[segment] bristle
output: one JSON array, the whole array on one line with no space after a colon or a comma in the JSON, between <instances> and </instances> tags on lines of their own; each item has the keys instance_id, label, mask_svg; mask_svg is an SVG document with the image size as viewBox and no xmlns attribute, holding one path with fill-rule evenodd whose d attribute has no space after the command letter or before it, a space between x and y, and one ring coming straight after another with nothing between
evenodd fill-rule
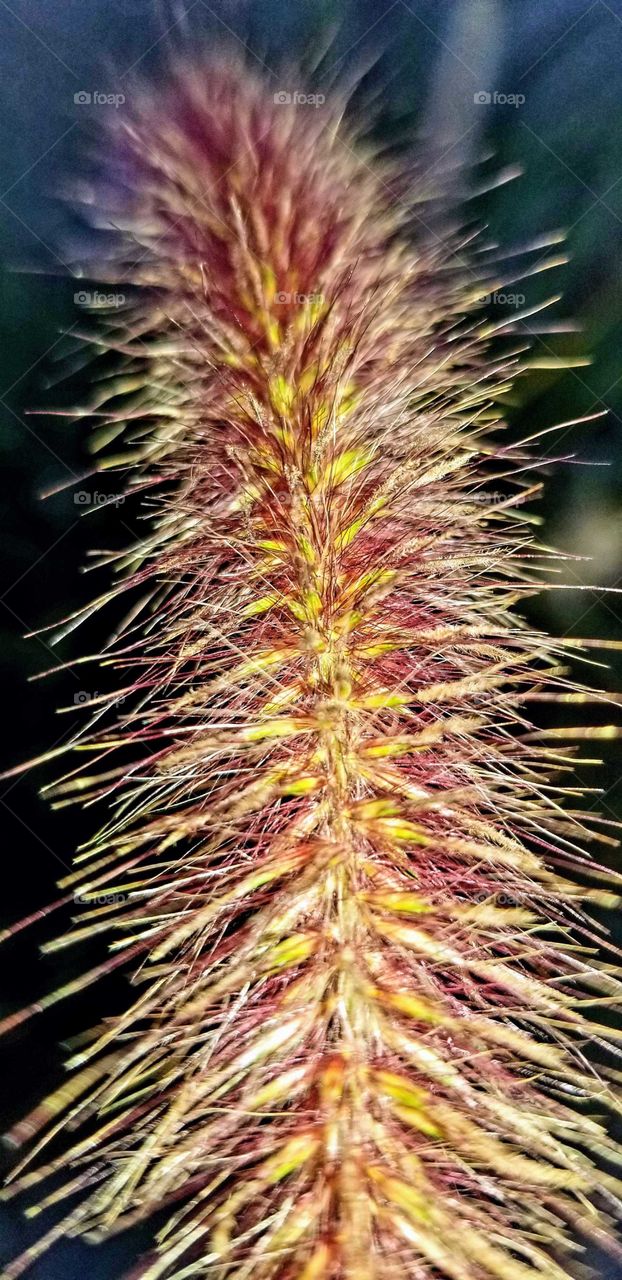
<instances>
[{"instance_id":1,"label":"bristle","mask_svg":"<svg viewBox=\"0 0 622 1280\"><path fill-rule=\"evenodd\" d=\"M560 653L591 641L549 641L514 613L556 561L535 539L524 503L535 496L529 441L504 445L498 402L531 359L505 348L479 304L489 282L457 238L411 235L410 174L363 149L339 102L285 101L245 66L224 62L178 65L167 84L138 91L109 143L110 186L89 196L118 233L113 258L90 269L133 295L100 324L98 342L120 354L121 368L90 399L99 474L129 467L128 496L147 494L148 533L128 550L103 556L120 574L99 605L131 592L126 623L102 659L119 671L119 693L98 697L83 763L51 790L59 802L104 800L110 816L68 880L79 903L73 929L52 947L107 933L111 955L7 1025L127 963L138 993L129 1008L81 1043L68 1064L80 1073L10 1131L14 1145L42 1132L33 1169L14 1178L18 1191L66 1169L66 1194L83 1193L66 1229L99 1238L172 1209L132 1280L212 1276L222 1280L535 1280L558 1280L577 1233L603 1241L618 1203L617 1152L601 1116L620 1110L605 1056L619 1053L619 1035L593 1006L622 998L622 980L595 953L608 943L588 911L619 902L606 888L590 888L571 741L614 737L616 725L541 731L529 718L531 699L590 697L560 666ZM83 1131L65 1157L37 1163L62 1114Z\"/></svg>"}]
</instances>

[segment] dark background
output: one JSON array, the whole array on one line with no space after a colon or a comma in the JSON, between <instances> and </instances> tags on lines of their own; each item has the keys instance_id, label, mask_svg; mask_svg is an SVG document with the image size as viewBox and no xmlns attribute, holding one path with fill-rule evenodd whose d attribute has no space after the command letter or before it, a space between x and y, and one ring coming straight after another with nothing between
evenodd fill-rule
<instances>
[{"instance_id":1,"label":"dark background","mask_svg":"<svg viewBox=\"0 0 622 1280\"><path fill-rule=\"evenodd\" d=\"M81 174L86 134L101 113L124 107L74 104L75 92L131 93L133 68L157 71L166 48L243 40L250 63L262 63L276 92L285 82L281 66L327 44L323 66L362 77L357 97L382 104L375 127L384 137L425 138L426 153L469 164L492 152L487 169L519 164L525 175L482 196L475 209L492 237L508 248L560 227L566 230L570 264L507 288L525 294L528 307L555 293L564 293L553 314L584 329L533 337L537 355L590 353L592 364L564 370L534 370L510 399L511 431L524 433L606 408L608 415L564 431L561 452L575 459L551 470L543 503L544 539L579 557L565 568L569 587L531 605L531 617L560 634L622 638L620 596L602 591L622 582L622 0L420 0L264 3L113 0L0 0L0 232L3 264L0 359L2 579L0 590L0 650L4 670L2 754L5 768L47 751L74 731L85 713L74 697L104 687L90 667L73 666L65 675L28 683L29 678L60 661L98 650L116 620L107 613L52 649L48 633L26 641L23 634L64 616L105 586L105 574L82 575L88 548L122 544L133 530L133 515L126 507L99 509L74 502L89 469L84 426L69 417L27 412L81 403L89 372L70 364L76 334L87 326L66 267L86 250L89 236L57 196L67 176ZM8 924L50 901L80 839L92 831L97 815L67 808L53 813L37 792L55 773L50 764L1 785L0 810L4 839L0 882L1 924ZM122 979L98 987L15 1033L4 1043L0 1129L4 1129L62 1078L60 1040L124 1004ZM39 957L37 946L64 923L54 917L5 946L0 1012L16 1009L71 974L72 952L62 963ZM136 1236L98 1248L66 1240L31 1270L33 1280L55 1277L116 1277L136 1254ZM598 806L612 818L621 815L620 748L610 744L599 780L605 789ZM12 1204L0 1209L1 1255L8 1258L36 1234ZM604 688L621 689L621 661L616 654L594 677ZM477 91L525 97L520 104L473 101ZM587 716L622 721L620 710L598 707ZM591 1258L600 1275L617 1274L610 1260ZM43 502L41 492L70 480L69 488ZM560 450L560 434L543 439L544 453ZM513 310L507 301L491 308L500 316Z\"/></svg>"}]
</instances>

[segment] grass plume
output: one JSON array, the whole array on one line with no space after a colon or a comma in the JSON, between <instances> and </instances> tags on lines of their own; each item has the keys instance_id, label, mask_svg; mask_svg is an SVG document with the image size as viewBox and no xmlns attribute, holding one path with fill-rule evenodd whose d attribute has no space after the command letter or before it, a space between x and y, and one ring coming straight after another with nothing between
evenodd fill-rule
<instances>
[{"instance_id":1,"label":"grass plume","mask_svg":"<svg viewBox=\"0 0 622 1280\"><path fill-rule=\"evenodd\" d=\"M122 554L109 553L117 577L99 605L129 591L128 621L103 659L119 672L119 693L100 696L88 735L89 759L51 789L57 803L103 799L109 816L62 886L83 901L73 926L50 950L103 935L111 949L98 967L5 1021L5 1030L122 964L136 991L127 1011L80 1039L66 1085L13 1128L11 1142L31 1145L8 1190L31 1191L51 1175L50 1204L76 1195L60 1224L4 1273L13 1280L57 1237L78 1232L97 1239L170 1210L131 1280L403 1280L563 1280L565 1254L579 1235L601 1243L619 1206L618 1155L601 1115L621 1110L613 1060L621 1033L601 1023L600 1006L620 1002L622 982L594 953L607 939L590 912L618 903L604 869L586 859L573 739L614 736L615 728L538 731L529 709L540 697L586 702L591 692L568 679L564 655L578 643L552 640L524 625L519 608L556 560L537 540L524 505L539 489L531 442L504 443L499 402L527 363L517 334L496 345L480 298L504 284L489 254L469 255L459 235L412 234L417 178L355 135L336 100L320 109L283 103L248 69L225 61L177 67L167 85L142 86L110 140L110 184L96 196L105 223L116 228L112 256L92 268L104 281L132 281L132 302L100 323L97 342L119 353L118 375L93 386L94 445L103 472L129 469L128 495L145 496L149 532ZM77 1134L70 1150L48 1157L45 1145L65 1129Z\"/></svg>"}]
</instances>

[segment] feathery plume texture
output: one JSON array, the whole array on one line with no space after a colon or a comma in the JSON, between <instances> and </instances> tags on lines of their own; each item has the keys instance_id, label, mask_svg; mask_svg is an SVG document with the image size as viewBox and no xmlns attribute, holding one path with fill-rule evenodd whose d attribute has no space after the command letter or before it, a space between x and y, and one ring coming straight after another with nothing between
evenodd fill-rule
<instances>
[{"instance_id":1,"label":"feathery plume texture","mask_svg":"<svg viewBox=\"0 0 622 1280\"><path fill-rule=\"evenodd\" d=\"M132 1280L213 1276L223 1280L491 1280L559 1280L579 1236L602 1244L619 1207L618 1157L602 1116L621 1112L612 1054L620 1037L599 1011L622 995L615 967L595 958L607 935L588 910L615 905L612 873L587 858L572 738L613 737L613 727L539 731L528 718L532 699L586 701L592 695L565 675L564 653L590 642L550 641L514 613L555 559L535 542L523 503L537 490L529 442L503 443L498 401L525 365L522 338L493 353L481 297L505 283L490 251L466 259L459 236L413 236L412 172L369 146L343 118L343 102L287 104L246 67L225 60L173 68L169 83L137 91L109 142L109 185L96 196L105 226L117 228L100 278L133 282L135 295L123 315L111 311L95 340L123 358L118 377L100 384L90 404L105 469L130 468L128 493L148 493L149 532L124 554L108 553L120 577L98 604L132 591L126 626L102 658L123 674L118 693L99 697L87 738L89 761L52 788L59 803L103 799L111 816L62 885L87 900L70 931L48 949L108 935L109 958L4 1024L9 1027L119 966L128 966L137 993L129 1008L79 1040L66 1084L12 1130L11 1141L32 1144L8 1191L26 1191L52 1177L52 1190L35 1209L74 1197L62 1221L4 1273L16 1278L56 1237L81 1233L95 1240L160 1213L153 1251L131 1271ZM66 1129L78 1132L72 1148L43 1159L42 1148Z\"/></svg>"}]
</instances>

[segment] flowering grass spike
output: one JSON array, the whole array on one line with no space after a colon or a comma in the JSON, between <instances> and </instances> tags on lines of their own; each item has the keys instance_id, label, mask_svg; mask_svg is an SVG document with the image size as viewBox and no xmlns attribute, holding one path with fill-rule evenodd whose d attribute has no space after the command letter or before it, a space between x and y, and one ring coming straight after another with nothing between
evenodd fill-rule
<instances>
[{"instance_id":1,"label":"flowering grass spike","mask_svg":"<svg viewBox=\"0 0 622 1280\"><path fill-rule=\"evenodd\" d=\"M233 60L173 67L168 85L139 89L111 128L108 185L83 193L115 231L91 276L133 289L127 308L108 312L94 341L119 354L117 373L98 382L90 403L100 470L128 469L127 495L147 493L148 533L122 554L108 553L119 578L98 603L131 596L126 624L101 659L122 673L116 693L96 696L78 767L52 789L58 803L102 799L109 817L62 885L83 901L70 932L47 946L52 951L103 934L111 946L100 965L5 1022L9 1028L116 967L128 967L136 993L127 1009L75 1042L67 1083L14 1127L9 1140L29 1150L8 1191L30 1191L51 1176L34 1209L71 1198L62 1220L4 1273L12 1280L61 1234L102 1238L159 1213L153 1251L131 1271L131 1279L302 1280L559 1280L578 1238L603 1243L619 1204L618 1156L602 1117L620 1111L614 1055L620 1037L602 1012L622 995L614 965L597 962L607 935L587 911L617 904L605 869L587 861L572 738L613 737L614 728L537 731L527 713L533 699L585 701L592 695L567 677L563 656L590 643L550 641L513 612L555 565L554 553L536 543L524 504L538 490L529 442L503 443L498 402L524 367L524 342L506 322L497 347L480 299L508 283L485 245L465 257L470 233L431 236L411 211L425 180L372 148L343 119L343 101L294 104ZM44 1157L45 1144L66 1129L74 1144Z\"/></svg>"}]
</instances>

